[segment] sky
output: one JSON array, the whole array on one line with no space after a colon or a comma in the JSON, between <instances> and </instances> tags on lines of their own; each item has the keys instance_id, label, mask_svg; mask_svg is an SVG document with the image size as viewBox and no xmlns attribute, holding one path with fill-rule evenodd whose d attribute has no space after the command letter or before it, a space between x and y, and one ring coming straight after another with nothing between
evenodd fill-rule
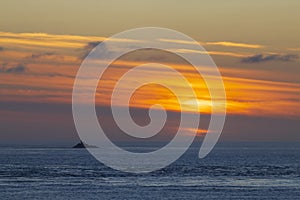
<instances>
[{"instance_id":1,"label":"sky","mask_svg":"<svg viewBox=\"0 0 300 200\"><path fill-rule=\"evenodd\" d=\"M186 1L176 2L168 0L164 1L99 1L93 0L83 1L75 0L71 2L67 1L3 0L0 7L0 145L23 144L70 145L78 140L72 116L72 90L76 74L85 56L99 43L114 34L128 29L148 26L170 28L181 32L193 38L203 46L214 60L222 75L227 97L227 118L220 141L300 141L299 129L300 125L300 52L299 1L257 0L246 2L234 0L224 1ZM205 135L211 108L211 103L209 94L202 79L197 76L186 61L169 53L145 50L128 54L112 64L111 69L104 74L103 80L99 83L96 96L96 108L104 113L100 121L110 132L114 140L127 140L120 135L107 110L109 103L109 94L117 80L124 72L132 67L148 62L159 62L171 66L185 75L197 91L197 100L191 99L181 82L176 82L171 75L154 65L143 71L144 75L155 76L158 81L166 78L170 83L181 90L180 95L185 98L186 105L182 111L188 113L200 104L199 112L203 118L198 130L199 136ZM165 89L156 85L150 85L139 89L131 99L131 105L137 114L136 123L147 123L148 118L145 112L152 104L159 103L165 107L170 114L171 122L165 126L166 135L151 138L156 141L168 139L177 123L176 118L179 108L175 96ZM190 54L195 54L184 41L160 38L162 43L183 44L183 48L176 50ZM122 43L131 45L132 41L116 41ZM124 91L130 86L129 82L122 87ZM118 103L118 107L122 108L122 103Z\"/></svg>"}]
</instances>

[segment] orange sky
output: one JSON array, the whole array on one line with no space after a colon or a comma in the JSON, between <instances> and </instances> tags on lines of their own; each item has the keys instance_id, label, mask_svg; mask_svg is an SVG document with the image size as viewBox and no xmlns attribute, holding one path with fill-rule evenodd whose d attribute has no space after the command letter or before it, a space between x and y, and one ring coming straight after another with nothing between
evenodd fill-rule
<instances>
[{"instance_id":1,"label":"orange sky","mask_svg":"<svg viewBox=\"0 0 300 200\"><path fill-rule=\"evenodd\" d=\"M20 33L0 32L0 66L1 101L26 102L58 102L71 103L71 96L74 78L84 55L92 48L92 44L98 41L102 41L105 37L66 35L54 35L42 33ZM219 69L222 73L227 95L227 112L231 114L296 117L300 117L300 81L290 81L289 77L296 80L294 71L266 70L266 66L273 66L274 62L265 62L263 68L248 66L252 63L242 63L242 59L257 55L253 50L259 52L264 51L268 52L268 47L258 44L249 44L241 42L209 42L201 41L200 43L205 47L218 64L222 60L226 63L233 63L232 66L219 65ZM181 94L185 99L185 105L183 109L187 111L194 110L199 104L201 113L209 113L211 108L210 97L204 82L192 69L188 64L181 59L168 54L162 55L156 52L152 52L141 61L140 57L146 52L137 52L136 54L128 55L115 62L103 78L99 86L96 98L98 104L108 104L109 97L105 94L111 90L115 82L124 71L148 61L159 55L162 62L173 67L182 73L193 86L198 96L197 100L190 98L184 86L168 77L170 83L181 89ZM132 99L131 105L135 107L147 107L152 104L159 103L171 110L179 110L178 104L172 93L161 87L153 85L139 89ZM143 73L154 75L158 81L169 75L162 73L161 68L153 66L153 69L145 69ZM115 42L125 42L130 44L130 40L122 39ZM169 41L164 42L179 42L184 43L184 41ZM195 53L185 49L186 53ZM126 90L127 86L125 84L122 89ZM291 62L299 63L299 59Z\"/></svg>"}]
</instances>

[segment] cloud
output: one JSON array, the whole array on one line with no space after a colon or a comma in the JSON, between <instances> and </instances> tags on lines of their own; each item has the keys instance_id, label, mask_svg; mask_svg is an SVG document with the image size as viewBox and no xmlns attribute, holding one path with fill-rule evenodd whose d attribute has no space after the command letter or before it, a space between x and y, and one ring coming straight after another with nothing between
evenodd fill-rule
<instances>
[{"instance_id":1,"label":"cloud","mask_svg":"<svg viewBox=\"0 0 300 200\"><path fill-rule=\"evenodd\" d=\"M103 41L91 41L93 42L88 42L86 46L85 45L85 49L89 49L89 50L95 47L101 43Z\"/></svg>"},{"instance_id":2,"label":"cloud","mask_svg":"<svg viewBox=\"0 0 300 200\"><path fill-rule=\"evenodd\" d=\"M80 57L78 58L83 59L89 54L91 50L101 43L103 41L91 41L93 42L88 42L84 47L82 55L80 55Z\"/></svg>"},{"instance_id":3,"label":"cloud","mask_svg":"<svg viewBox=\"0 0 300 200\"><path fill-rule=\"evenodd\" d=\"M158 41L170 43L184 44L188 44L195 45L196 43L196 45L200 44L198 43L203 44L202 42L196 42L185 40L173 39L162 38L158 39Z\"/></svg>"},{"instance_id":4,"label":"cloud","mask_svg":"<svg viewBox=\"0 0 300 200\"><path fill-rule=\"evenodd\" d=\"M4 48L0 46L0 51L3 51L4 49Z\"/></svg>"},{"instance_id":5,"label":"cloud","mask_svg":"<svg viewBox=\"0 0 300 200\"><path fill-rule=\"evenodd\" d=\"M49 56L56 55L52 52L47 52L43 53L33 53L31 56L32 59L35 59L40 58L45 56Z\"/></svg>"},{"instance_id":6,"label":"cloud","mask_svg":"<svg viewBox=\"0 0 300 200\"><path fill-rule=\"evenodd\" d=\"M72 78L72 79L76 77L73 75L64 74L60 73L49 73L45 75L48 75L46 76L53 77L59 77ZM44 75L42 74L37 74L40 75Z\"/></svg>"},{"instance_id":7,"label":"cloud","mask_svg":"<svg viewBox=\"0 0 300 200\"><path fill-rule=\"evenodd\" d=\"M288 50L293 51L300 51L300 48L288 48Z\"/></svg>"},{"instance_id":8,"label":"cloud","mask_svg":"<svg viewBox=\"0 0 300 200\"><path fill-rule=\"evenodd\" d=\"M261 54L255 54L257 55L250 56L242 59L241 62L244 63L257 63L271 61L280 61L287 62L294 61L299 58L299 56L294 54L271 54L267 55Z\"/></svg>"},{"instance_id":9,"label":"cloud","mask_svg":"<svg viewBox=\"0 0 300 200\"><path fill-rule=\"evenodd\" d=\"M238 53L231 52L217 51L202 51L190 49L169 49L175 52L182 53L189 53L202 54L217 55L222 56L239 57L244 57L250 54Z\"/></svg>"},{"instance_id":10,"label":"cloud","mask_svg":"<svg viewBox=\"0 0 300 200\"><path fill-rule=\"evenodd\" d=\"M70 35L58 35L43 33L18 33L4 32L0 32L1 37L0 38L0 44L5 46L6 45L10 45L10 46L14 45L15 47L24 48L41 48L50 49L48 48L57 49L55 48L64 49L73 49L82 48L87 42L94 41L101 41L107 38L103 37L86 36Z\"/></svg>"},{"instance_id":11,"label":"cloud","mask_svg":"<svg viewBox=\"0 0 300 200\"><path fill-rule=\"evenodd\" d=\"M39 77L45 76L52 77L59 77L70 78L74 79L75 77L76 76L65 73L49 72L42 73L44 72L37 72L29 71L28 67L24 64L17 64L19 65L9 67L10 64L6 63L2 63L1 65L0 63L0 73L5 73L9 74L16 73L26 73L31 75Z\"/></svg>"},{"instance_id":12,"label":"cloud","mask_svg":"<svg viewBox=\"0 0 300 200\"><path fill-rule=\"evenodd\" d=\"M159 41L171 43L183 44L187 44L191 45L200 44L204 46L210 46L208 45L219 46L231 47L248 48L253 49L264 48L265 46L257 44L240 43L238 42L221 41L217 42L196 42L184 40L170 39L160 38Z\"/></svg>"},{"instance_id":13,"label":"cloud","mask_svg":"<svg viewBox=\"0 0 300 200\"><path fill-rule=\"evenodd\" d=\"M254 44L240 43L234 42L222 41L220 42L207 42L206 45L215 45L220 46L233 47L248 48L256 49L260 48L264 48L264 46L262 45Z\"/></svg>"},{"instance_id":14,"label":"cloud","mask_svg":"<svg viewBox=\"0 0 300 200\"><path fill-rule=\"evenodd\" d=\"M2 67L2 69L0 69L0 72L5 73L22 73L27 71L28 70L26 66L22 64L19 64L19 65L11 67L5 68L7 67Z\"/></svg>"}]
</instances>

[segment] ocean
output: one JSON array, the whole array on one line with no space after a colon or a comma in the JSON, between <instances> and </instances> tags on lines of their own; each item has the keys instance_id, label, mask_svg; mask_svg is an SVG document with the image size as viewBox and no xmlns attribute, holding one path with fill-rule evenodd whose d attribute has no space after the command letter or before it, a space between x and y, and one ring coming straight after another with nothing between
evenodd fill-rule
<instances>
[{"instance_id":1,"label":"ocean","mask_svg":"<svg viewBox=\"0 0 300 200\"><path fill-rule=\"evenodd\" d=\"M197 155L199 148L191 147L179 160L163 169L145 174L133 174L117 171L105 166L92 157L86 149L58 148L0 147L0 200L21 199L98 199L104 200L109 199L179 199L183 200L198 199L269 199L300 199L300 143L219 143L211 153L205 159L199 159Z\"/></svg>"}]
</instances>

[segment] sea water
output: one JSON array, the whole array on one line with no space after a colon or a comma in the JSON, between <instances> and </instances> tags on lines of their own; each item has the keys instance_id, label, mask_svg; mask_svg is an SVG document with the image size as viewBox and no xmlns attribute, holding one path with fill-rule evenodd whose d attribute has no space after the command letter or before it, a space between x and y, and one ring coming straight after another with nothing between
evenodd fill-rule
<instances>
[{"instance_id":1,"label":"sea water","mask_svg":"<svg viewBox=\"0 0 300 200\"><path fill-rule=\"evenodd\" d=\"M133 174L117 171L105 166L99 162L84 149L60 148L36 148L4 147L0 148L0 199L106 199L190 199L294 199L300 199L300 143L226 143L217 145L215 149L204 159L197 158L199 148L191 148L179 160L163 169L145 174Z\"/></svg>"}]
</instances>

